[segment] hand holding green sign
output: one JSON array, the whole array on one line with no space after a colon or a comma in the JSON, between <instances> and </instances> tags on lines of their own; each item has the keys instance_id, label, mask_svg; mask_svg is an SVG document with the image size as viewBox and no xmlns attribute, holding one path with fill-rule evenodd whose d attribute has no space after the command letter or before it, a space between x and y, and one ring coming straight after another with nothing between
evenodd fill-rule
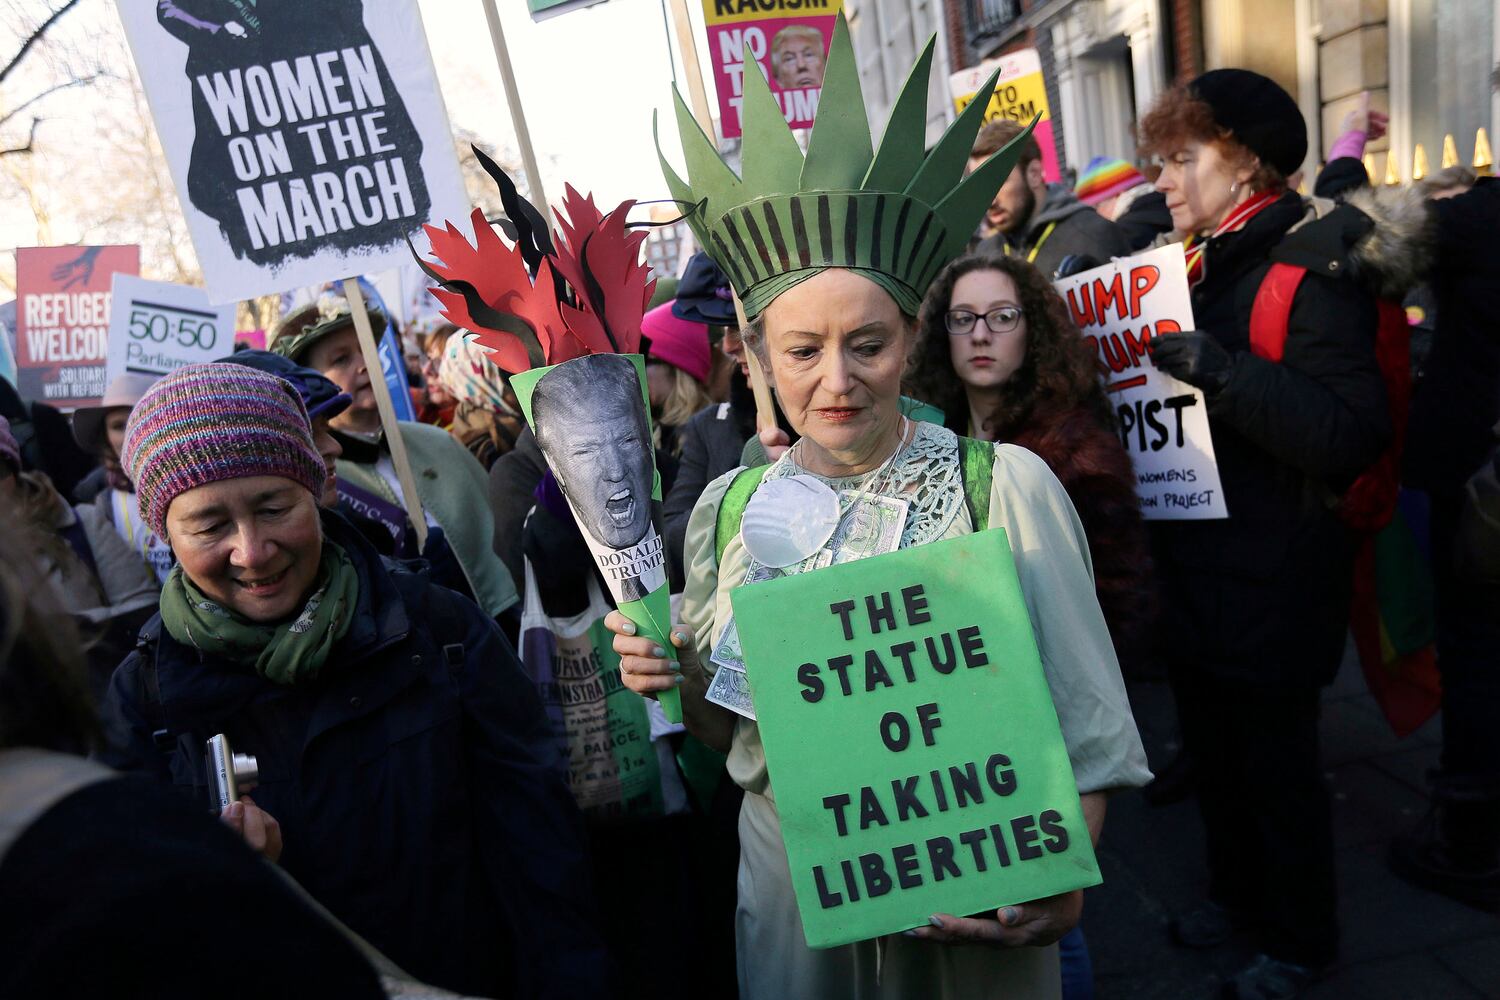
<instances>
[{"instance_id":1,"label":"hand holding green sign","mask_svg":"<svg viewBox=\"0 0 1500 1000\"><path fill-rule=\"evenodd\" d=\"M967 914L1051 896L1100 882L1099 871L1005 534L998 529L741 588L732 599L806 940L811 947L830 947L924 925L933 913Z\"/></svg>"}]
</instances>

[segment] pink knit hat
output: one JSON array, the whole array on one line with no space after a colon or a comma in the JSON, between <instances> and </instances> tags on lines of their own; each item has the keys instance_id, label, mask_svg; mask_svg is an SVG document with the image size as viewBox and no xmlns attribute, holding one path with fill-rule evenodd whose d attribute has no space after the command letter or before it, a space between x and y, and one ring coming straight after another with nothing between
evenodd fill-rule
<instances>
[{"instance_id":1,"label":"pink knit hat","mask_svg":"<svg viewBox=\"0 0 1500 1000\"><path fill-rule=\"evenodd\" d=\"M679 318L672 313L672 302L667 302L647 312L642 319L642 332L650 341L648 357L676 367L701 382L706 382L711 367L711 352L707 325Z\"/></svg>"}]
</instances>

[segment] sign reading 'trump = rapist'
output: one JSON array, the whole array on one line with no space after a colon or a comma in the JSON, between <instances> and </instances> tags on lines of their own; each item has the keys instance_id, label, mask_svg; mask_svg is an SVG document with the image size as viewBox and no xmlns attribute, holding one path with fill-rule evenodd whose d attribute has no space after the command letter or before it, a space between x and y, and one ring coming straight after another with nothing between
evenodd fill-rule
<instances>
[{"instance_id":1,"label":"sign reading 'trump = rapist'","mask_svg":"<svg viewBox=\"0 0 1500 1000\"><path fill-rule=\"evenodd\" d=\"M924 925L932 913L972 914L1096 884L1101 878L1005 532L997 529L739 588L732 601L806 941L813 948L831 947Z\"/></svg>"},{"instance_id":2,"label":"sign reading 'trump = rapist'","mask_svg":"<svg viewBox=\"0 0 1500 1000\"><path fill-rule=\"evenodd\" d=\"M1203 392L1155 367L1148 345L1150 338L1195 329L1182 245L1172 244L1129 257L1055 282L1079 328L1096 352L1107 390L1116 409L1122 441L1132 461L1143 518L1155 520L1217 519L1230 516L1221 485Z\"/></svg>"}]
</instances>

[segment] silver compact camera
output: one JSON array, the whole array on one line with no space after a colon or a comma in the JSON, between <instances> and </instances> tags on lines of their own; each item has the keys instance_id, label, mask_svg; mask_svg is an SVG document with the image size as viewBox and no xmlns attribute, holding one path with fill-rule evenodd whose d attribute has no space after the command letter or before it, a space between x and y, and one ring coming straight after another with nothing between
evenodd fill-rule
<instances>
[{"instance_id":1,"label":"silver compact camera","mask_svg":"<svg viewBox=\"0 0 1500 1000\"><path fill-rule=\"evenodd\" d=\"M258 760L252 755L234 753L226 735L218 734L209 739L206 744L211 806L217 814L255 787L258 781Z\"/></svg>"}]
</instances>

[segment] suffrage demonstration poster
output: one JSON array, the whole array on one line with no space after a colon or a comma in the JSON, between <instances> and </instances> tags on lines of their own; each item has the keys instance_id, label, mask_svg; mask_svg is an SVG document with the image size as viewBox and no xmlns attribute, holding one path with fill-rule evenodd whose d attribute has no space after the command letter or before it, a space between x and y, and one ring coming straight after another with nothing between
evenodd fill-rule
<instances>
[{"instance_id":1,"label":"suffrage demonstration poster","mask_svg":"<svg viewBox=\"0 0 1500 1000\"><path fill-rule=\"evenodd\" d=\"M737 588L731 598L805 937L811 948L831 947L925 925L932 913L972 914L1093 885L1102 881L1005 532L992 530Z\"/></svg>"},{"instance_id":2,"label":"suffrage demonstration poster","mask_svg":"<svg viewBox=\"0 0 1500 1000\"><path fill-rule=\"evenodd\" d=\"M60 246L20 248L16 251L17 299L16 307L17 389L23 397L63 409L92 405L101 398L106 386L107 343L111 312L111 288L115 273L134 275L139 273L139 246Z\"/></svg>"},{"instance_id":3,"label":"suffrage demonstration poster","mask_svg":"<svg viewBox=\"0 0 1500 1000\"><path fill-rule=\"evenodd\" d=\"M449 126L414 0L121 0L121 17L175 182L212 301L222 303L393 266L408 257L405 240L433 217L458 217L467 204Z\"/></svg>"},{"instance_id":4,"label":"suffrage demonstration poster","mask_svg":"<svg viewBox=\"0 0 1500 1000\"><path fill-rule=\"evenodd\" d=\"M1203 392L1155 368L1146 342L1153 336L1195 329L1182 245L1175 244L1130 257L1056 282L1078 326L1096 351L1108 392L1115 406L1122 440L1132 460L1143 516L1147 519L1215 519L1229 516L1220 483Z\"/></svg>"},{"instance_id":5,"label":"suffrage demonstration poster","mask_svg":"<svg viewBox=\"0 0 1500 1000\"><path fill-rule=\"evenodd\" d=\"M116 274L113 282L105 383L126 372L164 375L184 365L208 362L233 351L236 306L212 307L202 288L147 280L127 274Z\"/></svg>"},{"instance_id":6,"label":"suffrage demonstration poster","mask_svg":"<svg viewBox=\"0 0 1500 1000\"><path fill-rule=\"evenodd\" d=\"M841 0L703 0L707 39L720 109L721 132L726 139L741 135L740 108L742 102L746 46L770 84L770 88L791 128L809 128L813 124L823 83L824 66Z\"/></svg>"},{"instance_id":7,"label":"suffrage demonstration poster","mask_svg":"<svg viewBox=\"0 0 1500 1000\"><path fill-rule=\"evenodd\" d=\"M628 816L661 815L663 799L660 766L651 737L651 724L646 701L622 685L619 656L612 646L613 636L602 622L611 608L595 580L588 581L589 605L579 614L566 617L548 617L536 588L535 574L529 560L526 565L525 594L518 654L526 672L536 686L563 759L567 761L568 783L580 808L589 819L609 821Z\"/></svg>"},{"instance_id":8,"label":"suffrage demonstration poster","mask_svg":"<svg viewBox=\"0 0 1500 1000\"><path fill-rule=\"evenodd\" d=\"M1025 49L987 60L952 74L949 80L950 94L959 113L974 100L980 87L999 66L1001 72L984 116L986 122L1006 117L1025 127L1040 113L1033 135L1041 150L1045 179L1050 183L1062 179L1053 126L1040 59L1036 49Z\"/></svg>"}]
</instances>

